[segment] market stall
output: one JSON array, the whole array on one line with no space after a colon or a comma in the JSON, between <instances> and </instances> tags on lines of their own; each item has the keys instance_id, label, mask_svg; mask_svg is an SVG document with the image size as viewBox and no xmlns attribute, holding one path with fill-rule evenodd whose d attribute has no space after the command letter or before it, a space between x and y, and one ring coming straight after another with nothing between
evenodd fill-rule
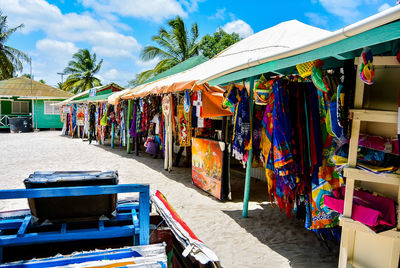
<instances>
[{"instance_id":1,"label":"market stall","mask_svg":"<svg viewBox=\"0 0 400 268\"><path fill-rule=\"evenodd\" d=\"M346 267L348 263L358 267L398 267L400 247L399 222L399 210L395 208L400 204L399 152L396 125L400 83L398 79L400 62L399 46L400 36L400 7L398 6L337 31L316 42L312 42L284 52L257 59L244 65L239 62L226 71L210 75L198 83L208 82L212 85L248 80L249 90L242 90L233 83L224 101L235 108L235 125L239 126L239 131L233 141L239 136L237 148L233 148L234 155L246 163L248 172L255 159L262 162L266 172L270 197L290 217L293 213L304 222L306 228L326 237L333 236L341 239L339 267ZM243 216L247 217L250 176L247 172ZM254 99L265 108L261 109L254 104Z\"/></svg>"},{"instance_id":2,"label":"market stall","mask_svg":"<svg viewBox=\"0 0 400 268\"><path fill-rule=\"evenodd\" d=\"M61 121L65 123L62 131L63 135L69 135L73 137L84 138L88 139L90 143L95 140L99 143L103 144L107 138L111 139L110 143L113 148L114 144L114 139L117 135L120 139L120 146L125 145L126 140L125 121L124 116L126 112L126 105L122 104L114 107L114 105L109 105L107 101L109 96L124 89L116 84L112 83L105 86L99 86L78 94L58 104L61 108L60 111Z\"/></svg>"}]
</instances>

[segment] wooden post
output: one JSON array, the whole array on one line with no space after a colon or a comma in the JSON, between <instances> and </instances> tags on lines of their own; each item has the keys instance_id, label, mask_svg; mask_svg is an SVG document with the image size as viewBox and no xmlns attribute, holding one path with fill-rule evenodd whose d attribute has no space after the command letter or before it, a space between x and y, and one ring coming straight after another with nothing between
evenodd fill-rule
<instances>
[{"instance_id":1,"label":"wooden post","mask_svg":"<svg viewBox=\"0 0 400 268\"><path fill-rule=\"evenodd\" d=\"M247 218L248 214L248 206L250 190L251 169L252 166L253 148L251 147L248 153L248 157L246 169L245 189L244 190L243 211L242 216L243 218ZM250 130L251 140L252 138L253 118L253 102L254 104L253 97L254 77L250 77L250 89L249 93L250 107Z\"/></svg>"},{"instance_id":2,"label":"wooden post","mask_svg":"<svg viewBox=\"0 0 400 268\"><path fill-rule=\"evenodd\" d=\"M131 149L130 134L130 125L131 119L130 121L132 114L132 100L128 100L128 111L126 117L126 134L127 148L127 152L128 154L131 153Z\"/></svg>"}]
</instances>

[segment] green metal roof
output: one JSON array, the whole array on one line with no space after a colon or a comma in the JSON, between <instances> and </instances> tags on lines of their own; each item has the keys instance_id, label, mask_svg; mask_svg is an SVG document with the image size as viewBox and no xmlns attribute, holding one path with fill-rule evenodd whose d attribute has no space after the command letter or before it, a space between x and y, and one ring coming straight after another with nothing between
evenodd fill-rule
<instances>
[{"instance_id":1,"label":"green metal roof","mask_svg":"<svg viewBox=\"0 0 400 268\"><path fill-rule=\"evenodd\" d=\"M96 96L90 96L92 97L87 96L83 98L75 100L73 101L76 102L94 102L105 101L109 98L107 97L111 95L115 92L112 92L112 89L108 89L110 90L105 90L98 93L97 94Z\"/></svg>"},{"instance_id":2,"label":"green metal roof","mask_svg":"<svg viewBox=\"0 0 400 268\"><path fill-rule=\"evenodd\" d=\"M382 54L387 54L391 55L398 50L398 43L400 36L400 21L397 21L384 25L345 39L307 52L289 57L271 61L252 67L225 75L209 81L210 86L221 85L231 82L241 81L250 77L255 77L265 73L272 72L281 74L297 73L295 66L299 64L318 59L322 59L325 63L324 67L325 69L342 66L344 60L353 58L360 56L361 52L364 47L371 47L373 55Z\"/></svg>"},{"instance_id":3,"label":"green metal roof","mask_svg":"<svg viewBox=\"0 0 400 268\"><path fill-rule=\"evenodd\" d=\"M209 60L208 58L202 55L198 55L200 56L195 56L188 59L178 64L162 73L159 74L140 84L143 84L158 80L162 78L176 74L185 71L194 67Z\"/></svg>"}]
</instances>

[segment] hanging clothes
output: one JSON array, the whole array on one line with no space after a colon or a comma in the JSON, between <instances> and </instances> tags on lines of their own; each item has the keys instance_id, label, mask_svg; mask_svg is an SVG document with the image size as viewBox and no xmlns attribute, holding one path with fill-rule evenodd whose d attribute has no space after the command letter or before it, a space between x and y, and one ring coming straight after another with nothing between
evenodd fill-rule
<instances>
[{"instance_id":1,"label":"hanging clothes","mask_svg":"<svg viewBox=\"0 0 400 268\"><path fill-rule=\"evenodd\" d=\"M232 154L234 158L246 164L248 157L248 149L251 148L251 135L250 120L251 116L250 105L250 100L249 95L246 88L244 86L241 90L234 85L227 97L231 103L235 105L235 111L233 119L234 129L233 128L232 147Z\"/></svg>"}]
</instances>

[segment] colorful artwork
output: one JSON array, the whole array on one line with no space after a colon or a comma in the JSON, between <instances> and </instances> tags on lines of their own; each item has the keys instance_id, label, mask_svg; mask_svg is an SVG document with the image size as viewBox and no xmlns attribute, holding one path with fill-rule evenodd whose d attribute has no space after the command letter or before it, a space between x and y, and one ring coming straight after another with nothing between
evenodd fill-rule
<instances>
[{"instance_id":1,"label":"colorful artwork","mask_svg":"<svg viewBox=\"0 0 400 268\"><path fill-rule=\"evenodd\" d=\"M193 184L214 196L219 199L222 199L222 183L223 157L224 143L216 141L204 139L196 138L192 138L192 178Z\"/></svg>"},{"instance_id":2,"label":"colorful artwork","mask_svg":"<svg viewBox=\"0 0 400 268\"><path fill-rule=\"evenodd\" d=\"M177 106L178 116L179 137L179 143L181 147L186 147L191 146L191 135L192 131L191 122L191 112L187 113L186 113L184 109L184 105L179 105Z\"/></svg>"}]
</instances>

